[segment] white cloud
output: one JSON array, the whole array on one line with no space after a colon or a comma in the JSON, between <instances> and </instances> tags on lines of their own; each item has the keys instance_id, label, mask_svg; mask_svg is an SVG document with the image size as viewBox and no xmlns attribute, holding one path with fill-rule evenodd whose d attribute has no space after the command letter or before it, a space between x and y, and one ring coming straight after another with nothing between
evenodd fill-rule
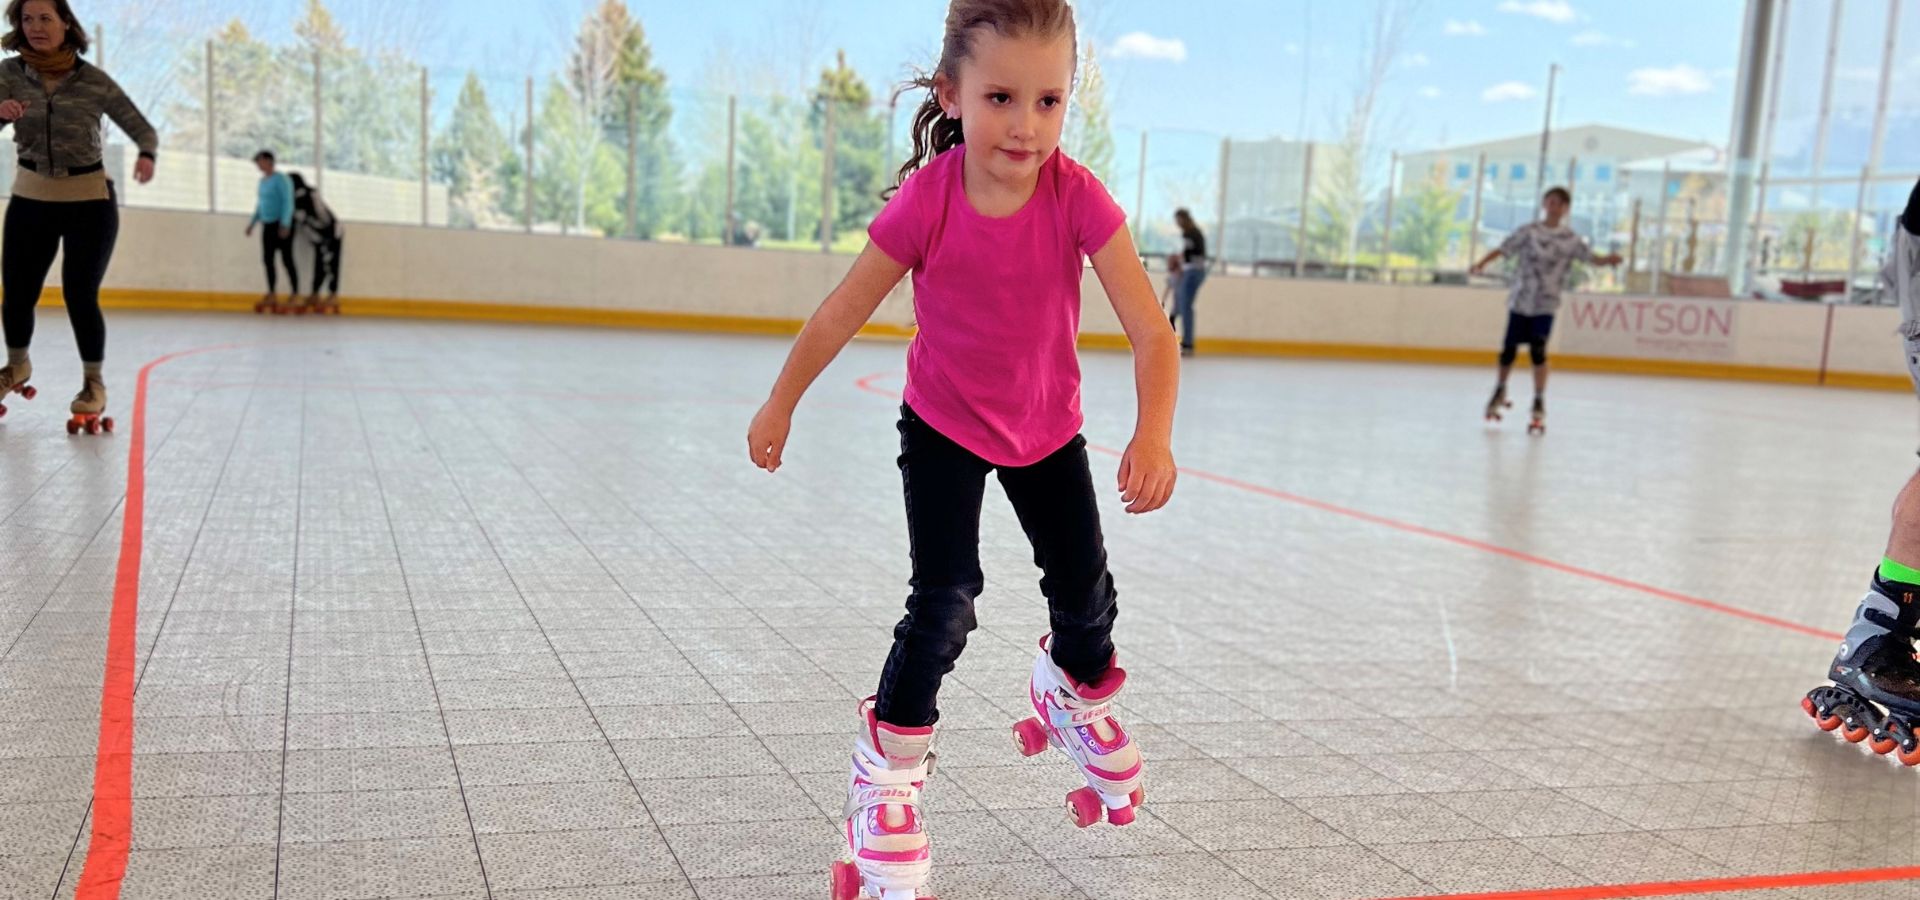
<instances>
[{"instance_id":1,"label":"white cloud","mask_svg":"<svg viewBox=\"0 0 1920 900\"><path fill-rule=\"evenodd\" d=\"M1880 79L1880 70L1876 67L1858 66L1860 67L1840 67L1836 69L1836 77L1842 80L1856 81L1877 84Z\"/></svg>"},{"instance_id":2,"label":"white cloud","mask_svg":"<svg viewBox=\"0 0 1920 900\"><path fill-rule=\"evenodd\" d=\"M1531 16L1558 24L1569 24L1580 18L1567 0L1505 0L1497 7L1503 12Z\"/></svg>"},{"instance_id":3,"label":"white cloud","mask_svg":"<svg viewBox=\"0 0 1920 900\"><path fill-rule=\"evenodd\" d=\"M1684 64L1678 64L1668 68L1648 68L1636 69L1629 73L1629 94L1655 97L1706 93L1712 90L1712 81L1707 73L1695 67Z\"/></svg>"},{"instance_id":4,"label":"white cloud","mask_svg":"<svg viewBox=\"0 0 1920 900\"><path fill-rule=\"evenodd\" d=\"M1450 36L1462 36L1477 37L1487 35L1487 29L1475 20L1459 21L1449 19L1444 25L1443 34Z\"/></svg>"},{"instance_id":5,"label":"white cloud","mask_svg":"<svg viewBox=\"0 0 1920 900\"><path fill-rule=\"evenodd\" d=\"M1613 47L1631 49L1638 45L1631 39L1617 37L1595 30L1588 30L1575 35L1571 41L1575 46L1592 47Z\"/></svg>"},{"instance_id":6,"label":"white cloud","mask_svg":"<svg viewBox=\"0 0 1920 900\"><path fill-rule=\"evenodd\" d=\"M1289 42L1282 47L1286 55L1293 56L1299 55L1301 51L1300 44Z\"/></svg>"},{"instance_id":7,"label":"white cloud","mask_svg":"<svg viewBox=\"0 0 1920 900\"><path fill-rule=\"evenodd\" d=\"M1482 99L1486 102L1500 102L1514 100L1525 100L1538 96L1538 91L1533 87L1525 83L1516 81L1509 81L1491 86L1482 92Z\"/></svg>"},{"instance_id":8,"label":"white cloud","mask_svg":"<svg viewBox=\"0 0 1920 900\"><path fill-rule=\"evenodd\" d=\"M1418 93L1422 98L1433 99L1440 97L1442 94L1441 90L1435 86L1428 85L1419 89Z\"/></svg>"},{"instance_id":9,"label":"white cloud","mask_svg":"<svg viewBox=\"0 0 1920 900\"><path fill-rule=\"evenodd\" d=\"M1432 63L1429 56L1423 53L1416 52L1408 55L1404 60L1404 65L1409 68L1420 68L1428 66Z\"/></svg>"},{"instance_id":10,"label":"white cloud","mask_svg":"<svg viewBox=\"0 0 1920 900\"><path fill-rule=\"evenodd\" d=\"M1187 57L1187 47L1183 40L1175 38L1160 38L1146 32L1135 31L1121 36L1111 48L1111 57L1118 59L1134 58L1178 62L1184 62Z\"/></svg>"}]
</instances>

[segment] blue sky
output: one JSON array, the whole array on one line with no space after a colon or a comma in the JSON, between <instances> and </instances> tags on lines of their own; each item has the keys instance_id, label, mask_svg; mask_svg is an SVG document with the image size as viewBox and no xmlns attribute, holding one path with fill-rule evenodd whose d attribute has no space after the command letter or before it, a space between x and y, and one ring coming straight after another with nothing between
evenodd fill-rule
<instances>
[{"instance_id":1,"label":"blue sky","mask_svg":"<svg viewBox=\"0 0 1920 900\"><path fill-rule=\"evenodd\" d=\"M1548 66L1562 65L1556 124L1608 123L1724 144L1728 140L1743 0L1403 0L1417 9L1383 96L1379 122L1383 141L1393 149L1414 150L1538 131ZM1379 0L1195 0L1187 6L1155 0L1081 0L1083 22L1103 50L1120 144L1127 147L1143 126L1198 147L1218 137L1330 136L1355 87L1367 25ZM945 0L733 0L723 3L629 0L674 88L690 96L729 90L711 77L719 70L759 76L753 84L791 83L818 71L840 48L877 89L893 82L936 48ZM468 68L478 69L498 91L514 90L528 69L550 71L559 64L581 16L599 0L329 0L355 43L398 42L451 85ZM1802 0L1793 6L1780 144L1790 147L1810 133L1831 0ZM1870 116L1888 0L1851 0L1842 27L1841 118ZM209 22L238 16L268 40L285 39L305 0L167 0L171 8L193 7ZM1895 114L1920 119L1920 14L1907 14L1903 22ZM145 3L155 0L80 0L84 16ZM1894 155L1920 160L1920 150L1897 148Z\"/></svg>"}]
</instances>

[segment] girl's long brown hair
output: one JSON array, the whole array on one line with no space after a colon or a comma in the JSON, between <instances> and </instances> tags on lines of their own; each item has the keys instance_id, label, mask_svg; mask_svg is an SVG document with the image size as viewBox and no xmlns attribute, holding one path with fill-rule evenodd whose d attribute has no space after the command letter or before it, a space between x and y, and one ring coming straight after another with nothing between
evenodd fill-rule
<instances>
[{"instance_id":1,"label":"girl's long brown hair","mask_svg":"<svg viewBox=\"0 0 1920 900\"><path fill-rule=\"evenodd\" d=\"M940 154L965 142L961 121L957 118L947 118L939 100L937 84L957 82L959 64L972 56L974 38L979 29L989 28L1004 37L1068 38L1078 44L1074 13L1067 0L953 0L947 14L941 56L933 71L912 79L897 90L895 97L923 88L928 94L915 113L911 127L913 150L898 172L895 182L882 196L890 196L907 177Z\"/></svg>"}]
</instances>

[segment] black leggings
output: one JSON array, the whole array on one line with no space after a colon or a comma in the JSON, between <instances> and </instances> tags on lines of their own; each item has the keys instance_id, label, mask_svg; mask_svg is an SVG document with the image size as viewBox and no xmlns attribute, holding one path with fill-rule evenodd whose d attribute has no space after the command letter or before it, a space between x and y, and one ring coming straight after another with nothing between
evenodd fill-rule
<instances>
[{"instance_id":1,"label":"black leggings","mask_svg":"<svg viewBox=\"0 0 1920 900\"><path fill-rule=\"evenodd\" d=\"M903 405L899 465L903 476L913 573L906 615L894 629L894 641L880 680L875 712L882 721L905 728L932 725L938 718L936 696L942 678L952 670L977 622L973 606L984 582L979 560L979 526L986 475L995 471L1033 547L1050 613L1052 657L1069 675L1086 683L1106 673L1114 654L1110 633L1117 614L1116 593L1108 567L1084 437L1078 437L1040 462L1023 468L996 467L933 429Z\"/></svg>"},{"instance_id":2,"label":"black leggings","mask_svg":"<svg viewBox=\"0 0 1920 900\"><path fill-rule=\"evenodd\" d=\"M8 348L29 348L34 334L36 307L57 252L64 246L62 294L83 363L103 362L106 339L105 321L99 305L99 289L108 268L116 241L119 224L118 208L110 187L110 199L78 202L48 202L12 197L5 216L4 237L0 242L0 279L4 280L4 299L0 301L0 315Z\"/></svg>"},{"instance_id":3,"label":"black leggings","mask_svg":"<svg viewBox=\"0 0 1920 900\"><path fill-rule=\"evenodd\" d=\"M277 272L275 266L276 252L281 258L288 273L290 292L298 293L299 278L294 255L294 245L291 228L286 236L281 236L281 226L273 222L260 223L263 229L262 250L269 293L277 292Z\"/></svg>"},{"instance_id":4,"label":"black leggings","mask_svg":"<svg viewBox=\"0 0 1920 900\"><path fill-rule=\"evenodd\" d=\"M1517 356L1518 348L1523 343L1528 345L1533 365L1537 367L1547 363L1547 344L1551 333L1554 315L1529 316L1510 312L1507 328L1499 361L1502 367L1512 366Z\"/></svg>"}]
</instances>

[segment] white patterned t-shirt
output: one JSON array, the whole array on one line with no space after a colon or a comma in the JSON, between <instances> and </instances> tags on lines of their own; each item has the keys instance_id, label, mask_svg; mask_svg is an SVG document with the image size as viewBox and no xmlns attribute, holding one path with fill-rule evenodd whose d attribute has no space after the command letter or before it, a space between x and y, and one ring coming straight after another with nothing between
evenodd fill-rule
<instances>
[{"instance_id":1,"label":"white patterned t-shirt","mask_svg":"<svg viewBox=\"0 0 1920 900\"><path fill-rule=\"evenodd\" d=\"M1515 261L1515 272L1509 298L1511 312L1527 316L1550 315L1558 311L1573 262L1577 259L1589 259L1594 255L1586 239L1564 226L1555 228L1537 222L1519 228L1500 245L1501 252Z\"/></svg>"}]
</instances>

